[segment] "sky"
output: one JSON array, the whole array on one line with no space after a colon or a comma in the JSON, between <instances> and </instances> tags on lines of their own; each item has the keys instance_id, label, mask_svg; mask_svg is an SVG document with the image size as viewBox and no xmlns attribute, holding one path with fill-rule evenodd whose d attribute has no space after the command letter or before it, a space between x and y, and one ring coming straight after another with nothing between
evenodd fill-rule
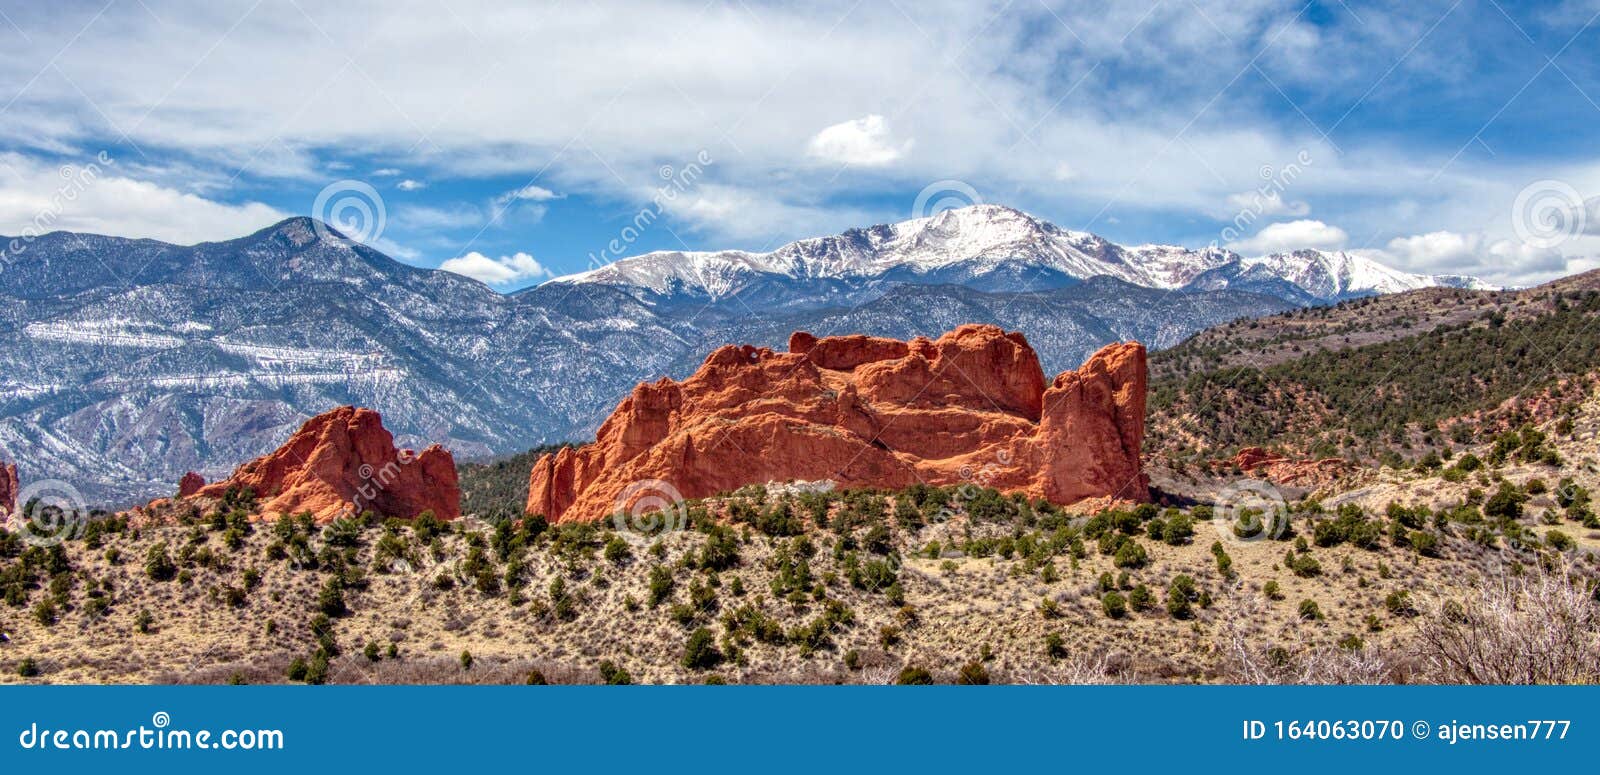
<instances>
[{"instance_id":1,"label":"sky","mask_svg":"<svg viewBox=\"0 0 1600 775\"><path fill-rule=\"evenodd\" d=\"M765 2L561 2L510 4L454 0L318 3L302 0L189 3L136 0L38 3L0 0L0 235L64 229L188 243L235 238L293 215L314 215L407 264L456 270L507 291L649 250L770 250L790 240L916 217L974 201L1001 204L1124 244L1220 245L1250 256L1301 248L1355 251L1410 272L1472 274L1500 284L1531 284L1600 264L1600 0L1523 4L1500 0L1394 2L1234 0Z\"/></svg>"}]
</instances>

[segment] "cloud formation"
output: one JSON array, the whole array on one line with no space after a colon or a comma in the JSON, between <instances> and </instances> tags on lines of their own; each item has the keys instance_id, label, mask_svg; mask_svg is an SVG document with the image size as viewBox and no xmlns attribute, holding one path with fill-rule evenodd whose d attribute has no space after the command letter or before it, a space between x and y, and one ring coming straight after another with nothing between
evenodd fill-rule
<instances>
[{"instance_id":1,"label":"cloud formation","mask_svg":"<svg viewBox=\"0 0 1600 775\"><path fill-rule=\"evenodd\" d=\"M465 255L446 260L440 265L440 269L470 277L492 286L507 286L548 277L551 273L529 254L524 252L493 258L473 250Z\"/></svg>"},{"instance_id":2,"label":"cloud formation","mask_svg":"<svg viewBox=\"0 0 1600 775\"><path fill-rule=\"evenodd\" d=\"M1255 256L1292 251L1301 249L1336 250L1344 248L1349 240L1349 235L1341 228L1327 224L1319 220L1304 219L1288 222L1274 223L1265 227L1251 237L1228 245L1229 249L1246 256Z\"/></svg>"},{"instance_id":3,"label":"cloud formation","mask_svg":"<svg viewBox=\"0 0 1600 775\"><path fill-rule=\"evenodd\" d=\"M896 145L884 116L872 114L864 117L839 123L820 130L808 143L808 153L813 157L827 162L866 167L884 166L898 160L911 149L913 142L909 140Z\"/></svg>"}]
</instances>

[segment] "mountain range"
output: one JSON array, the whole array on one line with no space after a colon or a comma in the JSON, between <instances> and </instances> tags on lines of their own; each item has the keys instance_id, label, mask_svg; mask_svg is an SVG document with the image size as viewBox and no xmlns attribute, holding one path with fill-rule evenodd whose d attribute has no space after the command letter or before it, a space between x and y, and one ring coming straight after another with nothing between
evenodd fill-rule
<instances>
[{"instance_id":1,"label":"mountain range","mask_svg":"<svg viewBox=\"0 0 1600 775\"><path fill-rule=\"evenodd\" d=\"M1410 275L1353 254L1305 251L1249 259L1221 249L1117 245L1092 234L1068 231L1013 209L984 205L787 244L772 252L650 253L507 295L461 275L405 265L306 218L293 218L238 240L192 245L57 232L26 242L26 250L6 257L0 309L0 459L20 461L23 480L62 479L96 502L118 504L170 493L186 470L218 479L240 462L270 452L307 418L337 405L355 404L378 409L402 445L442 443L461 457L487 457L547 442L586 438L620 396L641 380L689 374L712 347L731 342L781 347L791 332L864 333L906 339L978 321L1025 332L1048 372L1069 369L1107 342L1135 339L1159 350L1217 323L1351 298L1431 286L1487 288L1473 278Z\"/></svg>"}]
</instances>

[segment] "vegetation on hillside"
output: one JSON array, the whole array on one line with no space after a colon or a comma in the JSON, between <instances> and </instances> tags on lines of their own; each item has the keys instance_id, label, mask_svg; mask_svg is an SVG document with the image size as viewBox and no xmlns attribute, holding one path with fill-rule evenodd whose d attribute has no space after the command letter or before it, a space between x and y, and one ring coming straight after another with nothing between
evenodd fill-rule
<instances>
[{"instance_id":1,"label":"vegetation on hillside","mask_svg":"<svg viewBox=\"0 0 1600 775\"><path fill-rule=\"evenodd\" d=\"M462 495L461 506L462 513L476 515L485 519L501 519L519 517L527 500L529 488L529 475L534 464L544 454L556 452L570 444L543 445L508 457L484 462L459 462L457 468Z\"/></svg>"},{"instance_id":2,"label":"vegetation on hillside","mask_svg":"<svg viewBox=\"0 0 1600 775\"><path fill-rule=\"evenodd\" d=\"M1556 297L1548 314L1510 319L1495 311L1468 323L1438 326L1427 333L1337 350L1321 350L1266 367L1234 366L1153 382L1150 397L1154 445L1185 446L1178 438L1197 439L1212 452L1248 445L1282 444L1296 440L1309 451L1330 456L1381 447L1418 452L1443 444L1452 429L1444 422L1493 407L1513 397L1556 386L1562 378L1582 376L1600 367L1600 292L1584 291ZM1474 441L1476 429L1465 428L1454 442Z\"/></svg>"},{"instance_id":3,"label":"vegetation on hillside","mask_svg":"<svg viewBox=\"0 0 1600 775\"><path fill-rule=\"evenodd\" d=\"M171 526L137 528L120 519L95 521L83 536L52 547L29 547L14 534L0 533L0 623L13 634L11 676L117 680L107 669L158 670L144 680L343 682L376 681L657 682L1009 682L1047 680L1474 680L1481 666L1438 673L1409 637L1417 617L1448 616L1408 597L1412 588L1478 593L1473 580L1488 567L1559 571L1557 587L1592 596L1595 555L1556 523L1592 521L1587 490L1563 480L1555 489L1565 511L1533 513L1529 498L1549 485L1501 480L1491 496L1478 491L1446 509L1392 504L1380 513L1310 500L1284 506L1272 536L1254 542L1265 515L1241 512L1233 523L1207 506L1115 508L1087 516L977 486L777 493L758 485L682 505L682 528L649 535L617 533L606 523L549 525L540 517L446 524L426 515L407 522L372 514L317 526L305 514L249 522L247 492ZM119 657L45 647L80 635L122 643ZM1440 655L1459 647L1450 622L1426 618ZM1598 678L1589 665L1563 663L1548 679ZM1494 463L1480 461L1467 475L1490 482Z\"/></svg>"}]
</instances>

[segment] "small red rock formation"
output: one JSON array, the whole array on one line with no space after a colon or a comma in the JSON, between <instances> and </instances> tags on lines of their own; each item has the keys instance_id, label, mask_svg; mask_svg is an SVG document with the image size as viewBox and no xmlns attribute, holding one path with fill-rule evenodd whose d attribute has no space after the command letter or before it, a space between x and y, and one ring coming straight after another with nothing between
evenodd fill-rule
<instances>
[{"instance_id":1,"label":"small red rock formation","mask_svg":"<svg viewBox=\"0 0 1600 775\"><path fill-rule=\"evenodd\" d=\"M937 485L973 483L1067 504L1091 498L1149 499L1140 461L1146 394L1146 350L1138 343L1108 345L1079 368L1047 382L1035 354L1022 335L986 325L965 325L934 340L919 337L908 342L863 336L817 338L803 331L793 334L787 354L750 346L724 346L714 351L691 378L639 384L601 427L593 444L543 456L532 469L527 511L558 521L599 519L619 509L618 498L661 497L647 482L658 479L686 498L704 497L753 482L829 479L841 486L903 487L921 481Z\"/></svg>"},{"instance_id":2,"label":"small red rock formation","mask_svg":"<svg viewBox=\"0 0 1600 775\"><path fill-rule=\"evenodd\" d=\"M181 479L179 484L178 497L187 497L194 494L206 485L205 479L198 473L191 471L185 474Z\"/></svg>"},{"instance_id":3,"label":"small red rock formation","mask_svg":"<svg viewBox=\"0 0 1600 775\"><path fill-rule=\"evenodd\" d=\"M427 510L443 521L460 517L460 493L452 454L436 444L419 453L395 449L392 436L382 425L378 412L346 405L309 419L279 450L241 465L230 478L198 488L188 499L217 499L234 489L250 488L258 497L258 513L267 518L310 511L320 523L370 510L384 516L413 518Z\"/></svg>"},{"instance_id":4,"label":"small red rock formation","mask_svg":"<svg viewBox=\"0 0 1600 775\"><path fill-rule=\"evenodd\" d=\"M1329 482L1347 471L1348 463L1341 458L1309 459L1292 459L1259 447L1244 447L1231 460L1215 461L1214 465L1236 468L1241 471L1281 484L1291 485L1314 486Z\"/></svg>"},{"instance_id":5,"label":"small red rock formation","mask_svg":"<svg viewBox=\"0 0 1600 775\"><path fill-rule=\"evenodd\" d=\"M0 518L5 518L16 512L17 506L16 499L20 489L16 465L0 462Z\"/></svg>"}]
</instances>

